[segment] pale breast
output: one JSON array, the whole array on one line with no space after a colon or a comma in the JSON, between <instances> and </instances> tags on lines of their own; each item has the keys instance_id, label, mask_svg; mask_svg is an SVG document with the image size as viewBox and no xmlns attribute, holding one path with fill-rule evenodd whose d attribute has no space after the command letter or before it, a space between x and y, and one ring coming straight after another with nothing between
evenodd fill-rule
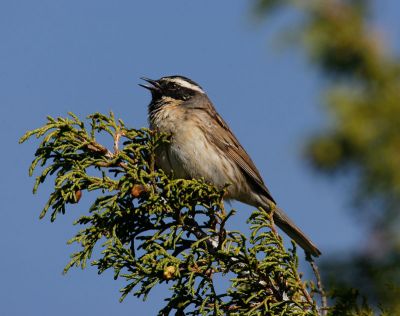
<instances>
[{"instance_id":1,"label":"pale breast","mask_svg":"<svg viewBox=\"0 0 400 316\"><path fill-rule=\"evenodd\" d=\"M174 135L170 148L172 164L173 169L181 176L185 175L192 178L198 178L202 177L217 186L221 187L227 183L233 183L235 176L235 168L219 149L209 143L202 130L188 124L182 127L179 134Z\"/></svg>"},{"instance_id":2,"label":"pale breast","mask_svg":"<svg viewBox=\"0 0 400 316\"><path fill-rule=\"evenodd\" d=\"M156 115L151 127L163 132L171 134L171 142L161 147L157 153L157 163L166 173L171 173L178 178L203 178L207 181L221 188L228 183L232 184L231 190L236 190L232 187L238 182L237 176L242 176L236 165L226 158L223 152L208 141L201 129L197 127L197 123L186 116L179 109L170 107L167 111L161 111Z\"/></svg>"}]
</instances>

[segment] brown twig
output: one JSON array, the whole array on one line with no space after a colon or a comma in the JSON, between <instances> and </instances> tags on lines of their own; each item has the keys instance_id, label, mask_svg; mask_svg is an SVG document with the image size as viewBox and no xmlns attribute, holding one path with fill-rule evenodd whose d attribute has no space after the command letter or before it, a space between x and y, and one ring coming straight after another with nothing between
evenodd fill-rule
<instances>
[{"instance_id":1,"label":"brown twig","mask_svg":"<svg viewBox=\"0 0 400 316\"><path fill-rule=\"evenodd\" d=\"M318 291L321 297L321 314L322 316L326 316L327 315L328 307L326 293L324 289L318 267L313 259L310 255L306 255L306 259L310 264L314 274L316 278L317 286Z\"/></svg>"},{"instance_id":2,"label":"brown twig","mask_svg":"<svg viewBox=\"0 0 400 316\"><path fill-rule=\"evenodd\" d=\"M92 141L92 142L86 145L87 149L91 150L91 151L105 155L106 157L111 158L113 157L113 153L111 152L106 148L100 144L96 142ZM84 141L83 137L81 140Z\"/></svg>"},{"instance_id":3,"label":"brown twig","mask_svg":"<svg viewBox=\"0 0 400 316\"><path fill-rule=\"evenodd\" d=\"M114 143L113 147L114 151L115 154L119 152L119 141L121 137L121 136L125 136L125 132L118 129L114 135Z\"/></svg>"},{"instance_id":4,"label":"brown twig","mask_svg":"<svg viewBox=\"0 0 400 316\"><path fill-rule=\"evenodd\" d=\"M99 153L103 155L107 158L111 160L115 157L116 154L118 154L119 148L119 141L121 137L125 135L125 131L117 131L114 135L114 143L113 147L114 153L112 152L102 145L94 141L92 141L88 144L85 147L93 152ZM111 162L98 162L96 165L100 167L120 167L124 169L127 169L127 164L122 162L116 162L118 163L113 162L109 161ZM82 138L81 139L82 141L86 141Z\"/></svg>"}]
</instances>

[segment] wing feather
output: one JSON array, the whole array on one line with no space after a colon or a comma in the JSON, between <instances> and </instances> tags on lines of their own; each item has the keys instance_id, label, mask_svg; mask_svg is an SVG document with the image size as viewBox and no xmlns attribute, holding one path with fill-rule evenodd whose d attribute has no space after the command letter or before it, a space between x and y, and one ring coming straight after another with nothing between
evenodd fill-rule
<instances>
[{"instance_id":1,"label":"wing feather","mask_svg":"<svg viewBox=\"0 0 400 316\"><path fill-rule=\"evenodd\" d=\"M210 116L210 122L213 122L209 126L210 130L206 133L207 137L210 137L210 141L220 148L224 152L235 162L240 169L251 182L254 187L266 195L268 199L275 203L275 202L268 189L265 185L260 174L255 165L245 150L231 131L226 123L213 107L210 100L207 106L203 106L197 109L204 111Z\"/></svg>"}]
</instances>

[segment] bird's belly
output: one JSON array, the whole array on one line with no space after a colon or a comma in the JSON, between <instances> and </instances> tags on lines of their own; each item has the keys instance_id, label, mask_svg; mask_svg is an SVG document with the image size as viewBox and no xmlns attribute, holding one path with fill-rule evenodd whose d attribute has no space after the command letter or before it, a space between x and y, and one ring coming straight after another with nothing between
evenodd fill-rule
<instances>
[{"instance_id":1,"label":"bird's belly","mask_svg":"<svg viewBox=\"0 0 400 316\"><path fill-rule=\"evenodd\" d=\"M160 167L166 172L171 174L176 178L203 178L208 182L220 188L227 184L233 185L237 183L237 177L241 175L236 165L226 158L225 154L208 141L201 130L197 129L187 129L172 136L171 142L160 148L157 161Z\"/></svg>"}]
</instances>

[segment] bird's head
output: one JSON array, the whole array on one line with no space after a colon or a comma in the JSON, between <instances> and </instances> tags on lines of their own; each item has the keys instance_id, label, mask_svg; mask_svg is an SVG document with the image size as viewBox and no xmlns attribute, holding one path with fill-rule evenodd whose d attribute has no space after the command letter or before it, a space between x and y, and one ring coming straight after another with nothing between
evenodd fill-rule
<instances>
[{"instance_id":1,"label":"bird's head","mask_svg":"<svg viewBox=\"0 0 400 316\"><path fill-rule=\"evenodd\" d=\"M157 80L146 78L140 78L150 84L138 84L141 86L151 91L152 95L152 102L158 102L164 99L183 101L186 101L196 96L205 95L205 93L201 86L187 77L175 75L176 76L169 76L163 77Z\"/></svg>"}]
</instances>

